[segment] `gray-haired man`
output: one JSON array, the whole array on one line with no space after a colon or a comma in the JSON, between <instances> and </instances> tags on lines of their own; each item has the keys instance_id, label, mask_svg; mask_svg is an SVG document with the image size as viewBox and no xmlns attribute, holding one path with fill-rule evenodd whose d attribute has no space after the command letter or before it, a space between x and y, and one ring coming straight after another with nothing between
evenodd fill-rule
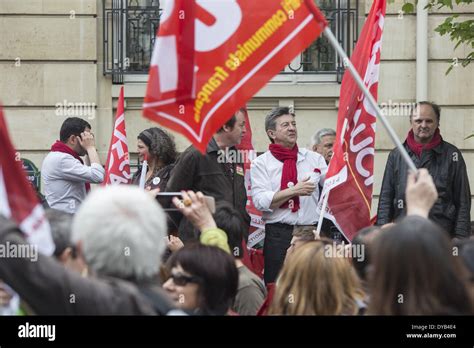
<instances>
[{"instance_id":1,"label":"gray-haired man","mask_svg":"<svg viewBox=\"0 0 474 348\"><path fill-rule=\"evenodd\" d=\"M328 165L333 153L333 147L336 137L336 131L330 128L324 128L319 130L312 136L311 141L312 150L322 155Z\"/></svg>"},{"instance_id":2,"label":"gray-haired man","mask_svg":"<svg viewBox=\"0 0 474 348\"><path fill-rule=\"evenodd\" d=\"M297 141L297 131L295 117L289 108L281 107L273 109L265 118L265 130L271 142L269 150L252 161L251 170L252 197L255 207L262 211L265 224L264 259L265 265L264 276L266 284L274 282L282 265L292 238L293 229L299 225L316 225L319 217L316 211L319 198L318 184L323 180L327 170L327 166L322 156L306 149L298 148Z\"/></svg>"}]
</instances>

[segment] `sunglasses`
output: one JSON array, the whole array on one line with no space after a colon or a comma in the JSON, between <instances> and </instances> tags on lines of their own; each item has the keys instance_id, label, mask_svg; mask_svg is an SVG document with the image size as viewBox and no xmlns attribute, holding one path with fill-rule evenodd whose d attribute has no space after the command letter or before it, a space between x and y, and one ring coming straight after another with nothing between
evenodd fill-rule
<instances>
[{"instance_id":1,"label":"sunglasses","mask_svg":"<svg viewBox=\"0 0 474 348\"><path fill-rule=\"evenodd\" d=\"M178 286L184 286L188 284L189 283L198 283L199 281L198 277L188 276L181 273L170 274L170 278L173 279L174 284Z\"/></svg>"}]
</instances>

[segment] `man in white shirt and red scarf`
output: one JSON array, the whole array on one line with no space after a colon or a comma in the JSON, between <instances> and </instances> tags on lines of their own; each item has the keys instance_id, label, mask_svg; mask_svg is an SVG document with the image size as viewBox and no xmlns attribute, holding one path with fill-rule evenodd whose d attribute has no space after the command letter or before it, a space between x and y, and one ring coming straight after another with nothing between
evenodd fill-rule
<instances>
[{"instance_id":1,"label":"man in white shirt and red scarf","mask_svg":"<svg viewBox=\"0 0 474 348\"><path fill-rule=\"evenodd\" d=\"M440 134L439 126L440 120L440 107L434 103L424 101L418 103L410 118L411 128L405 141L404 146L417 168L426 168L432 177L438 192L438 199L430 211L429 218L447 231L451 238L469 238L471 234L470 220L471 196L468 176L465 162L459 149L455 146L443 140ZM407 183L408 167L397 148L390 152L386 166L379 200L377 218L377 225L383 225L394 221L406 215L405 193Z\"/></svg>"},{"instance_id":2,"label":"man in white shirt and red scarf","mask_svg":"<svg viewBox=\"0 0 474 348\"><path fill-rule=\"evenodd\" d=\"M323 179L327 170L327 165L324 159L320 154L304 149L298 148L295 116L288 107L279 107L273 109L265 118L265 130L271 142L269 150L254 160L251 165L252 200L256 208L262 211L265 224L264 259L264 277L266 285L274 282L283 264L287 250L290 245L293 230L296 226L307 225L316 225L319 217L316 210L318 202L319 192L318 185Z\"/></svg>"},{"instance_id":3,"label":"man in white shirt and red scarf","mask_svg":"<svg viewBox=\"0 0 474 348\"><path fill-rule=\"evenodd\" d=\"M43 162L42 171L46 200L51 208L74 214L78 209L80 204L85 198L90 189L90 183L101 183L104 179L105 175L105 171L102 165L95 147L95 143L90 124L81 118L72 117L66 119L61 126L60 137L51 147L51 151L46 157ZM87 155L91 166L85 165L81 157Z\"/></svg>"}]
</instances>

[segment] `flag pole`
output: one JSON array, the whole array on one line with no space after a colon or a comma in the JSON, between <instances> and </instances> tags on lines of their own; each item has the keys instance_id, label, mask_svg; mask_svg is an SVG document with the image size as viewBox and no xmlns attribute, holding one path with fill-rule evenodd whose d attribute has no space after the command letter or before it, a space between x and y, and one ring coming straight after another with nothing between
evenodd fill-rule
<instances>
[{"instance_id":1,"label":"flag pole","mask_svg":"<svg viewBox=\"0 0 474 348\"><path fill-rule=\"evenodd\" d=\"M355 68L347 55L339 43L329 27L324 28L324 33L328 39L331 44L338 53L343 60L344 64L349 70L355 81L368 100L371 106L375 109L377 117L382 123L394 143L399 150L403 158L409 167L415 173L417 169L407 152L398 138L397 134L395 132L380 109L377 103L370 92L365 85L362 79Z\"/></svg>"},{"instance_id":2,"label":"flag pole","mask_svg":"<svg viewBox=\"0 0 474 348\"><path fill-rule=\"evenodd\" d=\"M324 195L324 198L322 206L320 213L319 219L316 231L316 238L319 238L321 230L324 217L324 213L326 210L327 205L329 196L330 190Z\"/></svg>"}]
</instances>

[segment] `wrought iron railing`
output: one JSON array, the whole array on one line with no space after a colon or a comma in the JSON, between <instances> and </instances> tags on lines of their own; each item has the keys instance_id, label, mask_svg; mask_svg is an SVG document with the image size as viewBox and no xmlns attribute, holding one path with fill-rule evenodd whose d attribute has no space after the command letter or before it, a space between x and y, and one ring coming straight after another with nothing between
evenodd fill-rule
<instances>
[{"instance_id":1,"label":"wrought iron railing","mask_svg":"<svg viewBox=\"0 0 474 348\"><path fill-rule=\"evenodd\" d=\"M122 83L124 74L147 74L151 58L156 33L159 23L161 12L159 0L104 0L103 12L104 16L104 73L112 75L115 83ZM358 36L359 0L315 0L326 17L333 32L350 56L350 54ZM280 73L285 74L336 74L340 82L344 68L342 62L338 57L326 38L323 35Z\"/></svg>"}]
</instances>

